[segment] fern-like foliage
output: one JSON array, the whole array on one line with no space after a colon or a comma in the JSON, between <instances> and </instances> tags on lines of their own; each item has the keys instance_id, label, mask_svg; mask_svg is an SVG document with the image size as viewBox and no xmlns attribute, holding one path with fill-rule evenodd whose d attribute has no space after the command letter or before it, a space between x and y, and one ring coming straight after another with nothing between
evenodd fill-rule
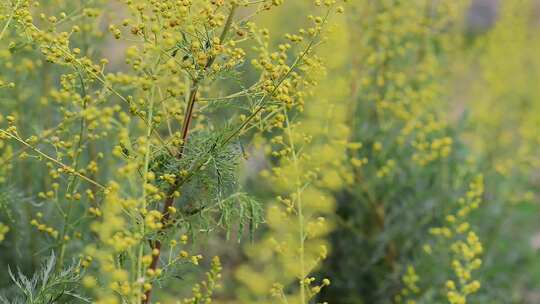
<instances>
[{"instance_id":1,"label":"fern-like foliage","mask_svg":"<svg viewBox=\"0 0 540 304\"><path fill-rule=\"evenodd\" d=\"M261 204L251 196L242 192L238 192L225 199L218 202L217 208L220 215L218 224L227 230L227 238L230 237L231 228L236 224L237 225L238 239L240 241L242 236L242 232L247 228L248 229L250 238L252 238L257 226L264 221L264 213Z\"/></svg>"},{"instance_id":2,"label":"fern-like foliage","mask_svg":"<svg viewBox=\"0 0 540 304\"><path fill-rule=\"evenodd\" d=\"M186 204L191 204L190 208L208 208L208 202L216 203L232 193L237 189L237 184L238 169L241 153L240 148L234 145L218 146L221 139L221 135L203 132L198 132L193 134L189 144L186 147L183 159L184 165L189 171L196 170L194 175L185 182L182 188L184 198L180 201L186 200Z\"/></svg>"},{"instance_id":3,"label":"fern-like foliage","mask_svg":"<svg viewBox=\"0 0 540 304\"><path fill-rule=\"evenodd\" d=\"M13 212L12 207L13 209L14 202L23 200L22 199L21 195L13 188L9 186L3 185L0 188L0 219L5 219L7 222L14 223L16 222Z\"/></svg>"},{"instance_id":4,"label":"fern-like foliage","mask_svg":"<svg viewBox=\"0 0 540 304\"><path fill-rule=\"evenodd\" d=\"M5 296L0 297L0 304L44 304L67 303L90 303L90 300L78 293L77 290L81 277L78 265L75 264L65 269L59 271L55 271L56 258L53 252L42 267L40 271L36 273L30 279L19 270L15 275L10 268L8 272L17 290L9 298Z\"/></svg>"},{"instance_id":5,"label":"fern-like foliage","mask_svg":"<svg viewBox=\"0 0 540 304\"><path fill-rule=\"evenodd\" d=\"M232 230L237 228L239 240L246 227L250 227L250 234L263 220L263 212L260 203L239 189L238 174L239 166L243 151L239 145L230 143L223 144L224 139L230 130L226 127L220 132L206 132L200 131L192 133L188 142L183 151L182 157L175 157L164 151L154 156L150 166L151 171L158 177L170 174L181 176L179 191L181 195L175 205L180 211L175 220L176 224L184 226L193 231L204 231L208 232L218 228L224 229L229 237ZM170 185L157 177L156 186L165 191ZM191 172L183 177L182 172Z\"/></svg>"}]
</instances>

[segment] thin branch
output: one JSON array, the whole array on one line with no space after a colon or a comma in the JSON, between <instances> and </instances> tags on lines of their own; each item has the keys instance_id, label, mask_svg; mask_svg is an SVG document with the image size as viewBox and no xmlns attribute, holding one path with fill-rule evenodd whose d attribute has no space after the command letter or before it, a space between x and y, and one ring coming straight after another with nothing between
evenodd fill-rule
<instances>
[{"instance_id":1,"label":"thin branch","mask_svg":"<svg viewBox=\"0 0 540 304\"><path fill-rule=\"evenodd\" d=\"M53 158L36 148L31 145L24 140L15 135L5 131L5 130L0 129L0 132L4 134L10 138L14 139L21 144L43 157L52 162L69 173L75 175L89 183L104 190L108 188L98 182L93 180L86 176L78 172L74 169L67 165Z\"/></svg>"},{"instance_id":2,"label":"thin branch","mask_svg":"<svg viewBox=\"0 0 540 304\"><path fill-rule=\"evenodd\" d=\"M213 64L216 58L215 56L209 59L204 69L199 76L199 77L194 80L189 96L188 103L184 117L181 135L182 139L177 156L178 160L183 157L183 151L187 141L191 123L193 116L193 112L199 88L199 84L204 78L204 74ZM174 184L171 187L167 193L162 212L163 216L161 220L164 230L170 217L169 208L173 206L174 202L174 194L181 185L180 177L177 177ZM161 252L162 244L158 239L151 244L152 249L158 249L158 254L152 256L152 261L148 269L156 270L158 266ZM236 10L236 5L233 5L230 12L220 37L220 44L225 39L232 24ZM142 304L149 304L152 293L152 289L145 291L145 295L141 301Z\"/></svg>"}]
</instances>

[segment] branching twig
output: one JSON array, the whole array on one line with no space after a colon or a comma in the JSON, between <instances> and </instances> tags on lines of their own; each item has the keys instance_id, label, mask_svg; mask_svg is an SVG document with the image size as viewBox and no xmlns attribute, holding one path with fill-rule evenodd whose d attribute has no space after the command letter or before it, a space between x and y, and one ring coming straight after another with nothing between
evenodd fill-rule
<instances>
[{"instance_id":1,"label":"branching twig","mask_svg":"<svg viewBox=\"0 0 540 304\"><path fill-rule=\"evenodd\" d=\"M46 154L40 150L34 147L27 142L21 138L4 130L0 130L0 132L4 134L10 138L14 139L21 144L60 167L61 169L65 170L70 174L75 175L89 183L102 189L103 190L107 188L98 182L93 180L90 178L78 172L74 169L67 165L61 162Z\"/></svg>"},{"instance_id":2,"label":"branching twig","mask_svg":"<svg viewBox=\"0 0 540 304\"><path fill-rule=\"evenodd\" d=\"M181 134L181 141L178 153L176 156L180 160L183 156L184 148L188 139L188 137L190 126L193 116L193 112L198 92L200 82L204 79L204 74L213 64L216 58L214 55L208 61L200 75L194 80L190 92L187 106L184 117ZM169 209L174 205L174 193L177 191L181 184L181 180L179 175L176 179L174 184L170 188L167 193L166 199L163 206L162 212L163 216L161 220L164 228L165 229L170 217ZM220 44L224 41L232 24L236 10L236 6L233 5L230 12L220 37ZM152 261L149 268L153 270L157 269L159 262L161 248L162 244L158 239L151 244L152 249L158 249L158 254L152 256ZM150 303L152 289L145 291L145 295L141 301L142 304L146 304Z\"/></svg>"}]
</instances>

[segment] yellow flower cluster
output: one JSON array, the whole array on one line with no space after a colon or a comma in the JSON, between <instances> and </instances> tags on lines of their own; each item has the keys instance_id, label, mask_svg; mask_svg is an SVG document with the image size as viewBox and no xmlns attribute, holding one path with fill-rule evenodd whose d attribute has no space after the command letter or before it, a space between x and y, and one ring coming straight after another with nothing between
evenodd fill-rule
<instances>
[{"instance_id":1,"label":"yellow flower cluster","mask_svg":"<svg viewBox=\"0 0 540 304\"><path fill-rule=\"evenodd\" d=\"M440 111L443 90L438 79L444 77L444 70L440 65L439 52L431 46L439 44L446 47L454 35L444 32L454 20L455 11L463 9L465 1L446 2L431 6L421 1L407 1L383 0L376 3L368 1L359 1L355 7L364 18L360 18L361 30L360 34L365 37L356 69L363 73L355 87L357 93L366 105L359 106L366 111L371 111L370 103L375 107L374 117L365 117L380 125L381 131L385 133L385 146L405 148L412 148L411 158L415 163L424 166L437 160L446 158L452 150L452 140L444 135L448 123ZM388 170L387 165L382 166L376 176L384 176ZM434 14L426 14L431 8Z\"/></svg>"},{"instance_id":2,"label":"yellow flower cluster","mask_svg":"<svg viewBox=\"0 0 540 304\"><path fill-rule=\"evenodd\" d=\"M160 229L164 226L161 222L163 216L160 211L154 210L149 211L145 216L145 220L146 226L147 227L152 230L158 230Z\"/></svg>"},{"instance_id":3,"label":"yellow flower cluster","mask_svg":"<svg viewBox=\"0 0 540 304\"><path fill-rule=\"evenodd\" d=\"M398 303L414 304L418 303L415 300L409 299L404 302L403 299L409 297L413 296L419 293L420 289L417 285L420 279L413 266L409 265L405 274L401 278L404 285L399 294L395 296L395 302Z\"/></svg>"},{"instance_id":4,"label":"yellow flower cluster","mask_svg":"<svg viewBox=\"0 0 540 304\"><path fill-rule=\"evenodd\" d=\"M5 140L4 140L0 138L0 165L1 163L0 170L0 184L4 184L7 180L8 175L14 167L12 163L10 162L14 157L13 149L10 145L6 144ZM0 123L2 123L3 119L3 117L0 113Z\"/></svg>"},{"instance_id":5,"label":"yellow flower cluster","mask_svg":"<svg viewBox=\"0 0 540 304\"><path fill-rule=\"evenodd\" d=\"M0 242L2 242L5 238L6 234L8 233L10 229L9 226L5 225L5 224L0 222Z\"/></svg>"},{"instance_id":6,"label":"yellow flower cluster","mask_svg":"<svg viewBox=\"0 0 540 304\"><path fill-rule=\"evenodd\" d=\"M211 269L206 274L206 280L201 282L194 285L192 289L193 296L185 299L176 303L180 304L184 304L213 303L212 298L214 291L220 287L220 283L222 267L219 257L215 256L212 260L211 265Z\"/></svg>"},{"instance_id":7,"label":"yellow flower cluster","mask_svg":"<svg viewBox=\"0 0 540 304\"><path fill-rule=\"evenodd\" d=\"M450 241L450 246L452 259L451 264L456 280L450 279L446 282L447 295L448 301L452 304L466 304L468 296L477 292L481 285L479 281L473 279L472 272L480 267L482 263L481 256L483 252L483 247L476 233L472 231L468 220L469 214L474 210L478 208L481 202L484 191L483 175L478 175L471 183L464 197L458 200L458 208L455 213L452 213L446 216L447 225L440 227L431 228L430 233Z\"/></svg>"},{"instance_id":8,"label":"yellow flower cluster","mask_svg":"<svg viewBox=\"0 0 540 304\"><path fill-rule=\"evenodd\" d=\"M276 199L268 204L266 217L269 230L258 242L245 248L250 261L237 269L236 278L246 286L238 290L239 301L243 303L308 303L326 286L330 285L330 280L311 275L328 255L328 245L325 239L333 225L330 216L334 210L334 201L329 191L337 191L353 179L346 168L349 130L345 124L347 116L346 81L333 73L346 64L341 57L328 60L323 68L319 58L312 56L311 51L302 54L306 63L302 68L303 72L309 74L316 93L311 95L305 90L299 91L295 84L294 77L275 93L276 104L271 108L277 112L271 124L271 137L262 147L276 165L269 170L264 170L260 173L276 195ZM271 53L259 58L258 62L270 79L277 79L286 69L275 66L289 46L277 45L281 52ZM346 33L343 29L344 21L338 15L333 17L326 33L328 45L339 45L345 51L347 41ZM312 30L307 29L286 36L293 44L308 40ZM315 23L314 32L321 32L327 16L309 18ZM338 11L333 1L327 1L326 8L334 12ZM332 50L322 46L319 54L326 54ZM297 3L297 7L311 9L303 4ZM317 81L326 76L324 83Z\"/></svg>"},{"instance_id":9,"label":"yellow flower cluster","mask_svg":"<svg viewBox=\"0 0 540 304\"><path fill-rule=\"evenodd\" d=\"M100 221L95 221L92 225L92 229L99 236L100 243L91 245L86 248L86 255L91 259L95 259L98 264L100 269L99 284L108 288L98 295L97 303L119 303L113 294L117 293L127 298L136 299L138 294L140 298L141 282L136 283L132 282L128 272L119 265L114 262L116 254L127 250L140 243L141 236L132 234L125 229L126 221L122 216L123 208L122 199L119 194L120 186L112 182L105 192L106 196L101 208L102 216ZM89 275L82 282L89 288L94 287L97 283L96 277ZM103 243L104 246L95 246Z\"/></svg>"},{"instance_id":10,"label":"yellow flower cluster","mask_svg":"<svg viewBox=\"0 0 540 304\"><path fill-rule=\"evenodd\" d=\"M42 213L37 213L35 218L30 221L30 224L35 227L41 232L47 233L49 235L54 238L57 238L59 234L58 230L51 226L46 226L48 225L38 220L42 219L43 215Z\"/></svg>"},{"instance_id":11,"label":"yellow flower cluster","mask_svg":"<svg viewBox=\"0 0 540 304\"><path fill-rule=\"evenodd\" d=\"M395 160L391 159L388 159L384 165L376 172L376 177L381 178L382 178L391 174L392 170L395 168L396 164Z\"/></svg>"}]
</instances>

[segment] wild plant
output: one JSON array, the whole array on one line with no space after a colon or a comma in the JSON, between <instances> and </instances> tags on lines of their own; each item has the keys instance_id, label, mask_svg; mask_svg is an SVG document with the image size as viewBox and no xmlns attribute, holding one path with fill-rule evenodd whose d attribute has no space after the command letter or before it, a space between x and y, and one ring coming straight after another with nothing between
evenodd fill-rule
<instances>
[{"instance_id":1,"label":"wild plant","mask_svg":"<svg viewBox=\"0 0 540 304\"><path fill-rule=\"evenodd\" d=\"M284 1L163 1L129 0L112 3L93 1L77 3L52 1L42 6L38 1L20 0L4 4L2 13L3 27L1 39L10 41L3 55L11 69L1 77L14 80L1 90L12 90L24 85L25 81L16 79L19 67L14 61L27 59L25 69L47 68L39 101L50 117L28 127L26 113L9 108L3 119L5 127L0 129L5 161L11 163L17 157L43 173L41 191L34 197L38 205L29 224L42 233L41 241L58 254L55 266L58 272L70 261L76 257L85 273L81 280L95 303L150 303L154 290L171 280L189 265L198 265L203 258L201 254L189 251L189 244L201 234L207 234L217 229L254 229L262 220L261 205L243 192L237 181L239 165L242 161L242 140L285 123L284 112L303 105L306 90L315 80L307 73L321 64L314 52L321 41L328 17L338 10L336 1L313 1L314 6L321 7L321 16L309 16L308 27L284 36L278 46L271 45L269 31L256 25L257 17L280 5ZM185 299L185 303L209 302L219 283L221 264L215 257L206 280L193 288L193 296ZM117 67L95 43L104 43L113 38L114 51L125 51L125 64ZM125 20L107 12L107 7L123 13ZM252 83L243 80L246 73L256 73ZM4 180L12 182L10 169ZM35 187L28 187L28 193L34 196ZM102 31L104 21L107 25L107 33ZM58 12L51 5L67 10Z\"/></svg>"},{"instance_id":2,"label":"wild plant","mask_svg":"<svg viewBox=\"0 0 540 304\"><path fill-rule=\"evenodd\" d=\"M348 164L347 151L359 146L349 142L350 131L346 124L348 118L347 107L348 103L346 81L336 74L347 62L340 57L331 59L330 53L338 46L344 51L347 47L347 36L344 16L336 15L328 18L330 24L319 53L325 60L325 67L313 60L308 74L314 75L314 87L305 93L305 103L298 103L282 108L279 114L281 118L274 126L269 136L259 143L267 156L270 166L264 169L260 173L269 194L266 206L266 229L255 242L246 246L247 261L236 270L236 278L242 285L237 292L238 301L244 303L311 303L319 297L322 290L331 284L330 278L317 274L331 250L326 238L334 225L335 200L333 194L352 182ZM283 12L282 18L287 19L287 13ZM296 4L306 10L306 5ZM335 12L341 12L341 8L337 7Z\"/></svg>"},{"instance_id":3,"label":"wild plant","mask_svg":"<svg viewBox=\"0 0 540 304\"><path fill-rule=\"evenodd\" d=\"M443 85L451 72L445 65L462 42L459 31L466 2L378 1L360 1L355 4L348 25L351 39L357 47L357 52L351 55L354 72L350 85L354 112L351 123L351 142L360 143L362 147L350 152L350 161L354 176L352 185L338 197L338 229L333 235L333 250L328 265L324 271L335 283L323 295L332 298L339 298L341 294L351 295L346 301L391 302L402 288L401 276L405 274L415 252L422 251L422 244L430 226L443 218L448 210L441 206L445 202L457 199L454 194L462 188L463 146L448 118L444 116L446 91Z\"/></svg>"}]
</instances>

